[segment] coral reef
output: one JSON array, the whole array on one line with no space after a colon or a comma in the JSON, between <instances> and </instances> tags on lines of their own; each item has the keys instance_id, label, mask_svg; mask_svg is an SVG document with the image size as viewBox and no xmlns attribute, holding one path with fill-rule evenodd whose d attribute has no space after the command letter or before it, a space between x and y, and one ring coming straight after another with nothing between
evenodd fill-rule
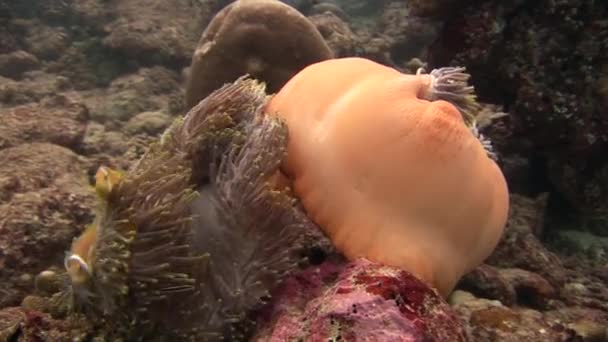
<instances>
[{"instance_id":1,"label":"coral reef","mask_svg":"<svg viewBox=\"0 0 608 342\"><path fill-rule=\"evenodd\" d=\"M508 148L511 153L519 153L533 161L532 171L537 175L540 191L550 191L554 210L560 221L569 223L561 225L591 230L599 234L605 234L608 193L606 172L607 162L605 150L608 146L608 122L599 89L608 50L608 32L605 20L608 9L605 2L582 0L563 1L517 1L513 2L485 1L461 7L448 16L439 40L434 45L429 59L430 65L464 65L475 75L474 83L483 101L501 104L510 113L508 124L512 134ZM570 219L560 214L565 212L572 214Z\"/></svg>"},{"instance_id":2,"label":"coral reef","mask_svg":"<svg viewBox=\"0 0 608 342\"><path fill-rule=\"evenodd\" d=\"M356 49L356 37L350 28L347 23L346 23L333 13L324 12L310 16L309 19L315 26L327 43L336 58L352 56L355 55Z\"/></svg>"},{"instance_id":3,"label":"coral reef","mask_svg":"<svg viewBox=\"0 0 608 342\"><path fill-rule=\"evenodd\" d=\"M544 316L533 310L522 308L511 308L503 306L501 302L477 298L466 292L456 291L451 298L451 303L461 319L468 323L471 328L469 340L474 341L568 341L575 339L576 334L563 323Z\"/></svg>"},{"instance_id":4,"label":"coral reef","mask_svg":"<svg viewBox=\"0 0 608 342\"><path fill-rule=\"evenodd\" d=\"M182 1L169 5L163 1L150 2L137 0L119 1L107 1L95 0L77 1L69 0L50 3L36 0L7 2L0 18L3 22L0 41L6 40L6 44L1 44L0 53L10 55L28 53L38 60L41 68L61 75L70 79L70 85L79 89L88 89L105 85L117 76L133 71L142 66L162 65L177 70L187 66L197 41L198 34L205 26L213 13L214 1ZM198 14L193 20L193 13ZM21 69L15 68L13 73Z\"/></svg>"},{"instance_id":5,"label":"coral reef","mask_svg":"<svg viewBox=\"0 0 608 342\"><path fill-rule=\"evenodd\" d=\"M268 91L272 93L277 91L295 74L309 64L331 58L332 53L320 34L308 19L291 7L275 0L239 0L229 5L216 14L202 35L192 58L186 89L186 106L190 108L225 83L233 81L245 73L267 83Z\"/></svg>"},{"instance_id":6,"label":"coral reef","mask_svg":"<svg viewBox=\"0 0 608 342\"><path fill-rule=\"evenodd\" d=\"M37 58L33 55L25 51L20 50L5 54L0 55L0 75L6 77L14 79L20 79L25 72L32 70L39 67L39 62Z\"/></svg>"},{"instance_id":7,"label":"coral reef","mask_svg":"<svg viewBox=\"0 0 608 342\"><path fill-rule=\"evenodd\" d=\"M604 156L606 123L602 110L608 103L608 67L606 43L606 2L586 0L534 1L459 1L343 0L282 0L302 13L314 24L336 57L363 56L409 73L446 65L466 65L480 99L496 105L484 104L477 122L484 135L490 136L511 193L511 211L503 239L488 261L463 277L450 298L451 310L438 300L436 310L457 313L470 341L603 341L608 339L608 267L606 263L606 195L608 167ZM48 297L66 287L62 262L70 241L91 220L97 197L90 185L100 165L129 171L176 116L185 113L182 82L187 78L188 66L201 33L216 13L233 0L180 1L142 0L0 1L0 75L0 173L0 341L124 340L125 330L115 331L113 316L92 320L80 314L68 313ZM373 297L385 311L380 312L366 300L371 296L318 292L346 283L344 261L331 254L331 260L292 276L271 296L269 305L246 316L257 320L260 337L311 336L309 316L322 326L332 326L331 312L358 325L339 324L354 341L374 329L377 320L411 323L396 314L397 301ZM321 263L328 254L329 245L308 250L309 262ZM356 314L333 299L359 301ZM504 110L511 114L487 125L485 120ZM396 269L370 264L369 273ZM200 199L198 210L210 211L211 204ZM328 243L314 235L305 244ZM239 148L250 135L239 131ZM70 261L78 276L81 263ZM225 296L227 291L217 290L212 296ZM207 198L212 191L207 186L202 195ZM202 249L218 250L217 246L198 246ZM222 260L215 267L225 267L229 260ZM235 309L239 296L229 299ZM207 219L205 226L221 227ZM239 326L254 327L246 320ZM208 170L196 176L208 178ZM426 315L425 323L437 323ZM226 280L232 273L220 273ZM255 294L264 291L254 285Z\"/></svg>"},{"instance_id":8,"label":"coral reef","mask_svg":"<svg viewBox=\"0 0 608 342\"><path fill-rule=\"evenodd\" d=\"M547 200L545 196L537 199L532 199L524 197L520 195L513 194L511 197L511 212L504 235L496 249L490 257L487 262L492 265L503 267L512 267L521 268L538 273L550 280L556 287L563 283L565 276L565 271L559 257L544 247L542 243L534 234L545 212L538 209L539 203Z\"/></svg>"},{"instance_id":9,"label":"coral reef","mask_svg":"<svg viewBox=\"0 0 608 342\"><path fill-rule=\"evenodd\" d=\"M407 9L414 15L420 17L441 17L449 15L450 11L454 11L460 7L467 5L474 1L468 0L411 0L407 2Z\"/></svg>"},{"instance_id":10,"label":"coral reef","mask_svg":"<svg viewBox=\"0 0 608 342\"><path fill-rule=\"evenodd\" d=\"M54 319L49 315L33 309L19 308L11 308L0 311L0 341L66 341L83 339L91 336L87 332L90 325L87 321L82 319L71 321L66 321Z\"/></svg>"},{"instance_id":11,"label":"coral reef","mask_svg":"<svg viewBox=\"0 0 608 342\"><path fill-rule=\"evenodd\" d=\"M464 277L458 285L459 289L451 295L450 302L471 329L473 341L484 341L489 339L499 341L523 341L539 339L550 341L567 341L571 340L600 341L608 337L605 327L608 320L608 308L605 304L608 297L608 291L600 268L579 258L565 258L550 251L539 241L534 232L538 232L539 219L545 215L543 202L547 200L545 195L535 199L513 194L509 221L503 238L486 265L482 265Z\"/></svg>"},{"instance_id":12,"label":"coral reef","mask_svg":"<svg viewBox=\"0 0 608 342\"><path fill-rule=\"evenodd\" d=\"M413 58L424 58L431 41L438 35L441 24L435 20L412 15L402 1L387 1L336 1L322 2L306 12L312 20L320 24L320 30L334 49L336 39L343 40L348 31L354 31L353 39L355 47L354 51L346 55L338 55L345 57L357 56L367 58L383 64L399 68L405 68L408 61ZM328 25L339 28L336 32L337 37L333 37L328 29ZM323 18L330 15L336 18ZM345 12L348 16L341 14ZM415 68L411 73L415 73Z\"/></svg>"},{"instance_id":13,"label":"coral reef","mask_svg":"<svg viewBox=\"0 0 608 342\"><path fill-rule=\"evenodd\" d=\"M127 133L134 134L143 133L147 135L156 135L162 133L166 127L170 125L172 118L161 111L145 111L147 112L142 112L131 118L126 124L124 128Z\"/></svg>"},{"instance_id":14,"label":"coral reef","mask_svg":"<svg viewBox=\"0 0 608 342\"><path fill-rule=\"evenodd\" d=\"M390 58L396 65L401 66L404 62L408 61L412 58L420 58L426 56L429 44L439 33L440 26L434 21L429 19L415 16L410 13L401 1L389 1L384 7L377 29L386 39L389 45ZM434 67L440 67L439 65Z\"/></svg>"},{"instance_id":15,"label":"coral reef","mask_svg":"<svg viewBox=\"0 0 608 342\"><path fill-rule=\"evenodd\" d=\"M85 106L63 95L44 98L39 104L30 104L0 110L2 121L0 128L0 149L17 146L23 143L42 142L48 142L76 150L81 148L88 119L88 111Z\"/></svg>"},{"instance_id":16,"label":"coral reef","mask_svg":"<svg viewBox=\"0 0 608 342\"><path fill-rule=\"evenodd\" d=\"M350 21L350 17L344 12L340 6L331 2L320 2L313 5L308 14L308 18L309 17L319 14L328 13L332 14L338 17L342 20L347 22Z\"/></svg>"},{"instance_id":17,"label":"coral reef","mask_svg":"<svg viewBox=\"0 0 608 342\"><path fill-rule=\"evenodd\" d=\"M159 110L172 114L181 110L179 105L172 109L171 102L174 97L181 97L182 93L178 90L179 86L178 77L169 70L163 67L158 66L150 68L141 68L135 73L115 78L106 89L92 90L86 93L85 103L90 109L90 117L97 122L102 123L108 128L120 129L130 118L142 112Z\"/></svg>"},{"instance_id":18,"label":"coral reef","mask_svg":"<svg viewBox=\"0 0 608 342\"><path fill-rule=\"evenodd\" d=\"M152 4L148 1L134 0L128 1L110 1L107 5L119 13L119 17L107 25L104 29L108 34L103 40L103 45L109 49L130 59L136 60L144 65L154 65L158 64L171 65L177 69L187 64L190 59L193 45L196 44L197 36L204 24L204 16L199 17L195 16L204 8L197 1L180 0L169 3L164 1L156 1ZM166 21L167 17L171 18L170 24Z\"/></svg>"},{"instance_id":19,"label":"coral reef","mask_svg":"<svg viewBox=\"0 0 608 342\"><path fill-rule=\"evenodd\" d=\"M78 232L80 227L91 218L90 208L93 203L92 193L86 188L85 163L81 158L69 149L54 144L33 142L21 144L17 146L0 149L0 273L0 306L17 305L24 294L32 292L33 275L55 264L59 264L67 244Z\"/></svg>"}]
</instances>

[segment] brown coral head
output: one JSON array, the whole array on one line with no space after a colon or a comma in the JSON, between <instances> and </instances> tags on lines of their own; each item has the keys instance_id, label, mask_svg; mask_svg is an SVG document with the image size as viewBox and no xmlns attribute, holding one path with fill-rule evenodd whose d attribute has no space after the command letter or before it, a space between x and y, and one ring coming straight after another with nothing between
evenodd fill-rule
<instances>
[{"instance_id":1,"label":"brown coral head","mask_svg":"<svg viewBox=\"0 0 608 342\"><path fill-rule=\"evenodd\" d=\"M270 92L275 92L300 70L310 64L333 57L332 53L319 32L309 20L295 9L277 0L237 0L218 12L203 33L192 59L186 92L186 104L190 108L225 83L233 81L242 75L248 74L266 83Z\"/></svg>"}]
</instances>

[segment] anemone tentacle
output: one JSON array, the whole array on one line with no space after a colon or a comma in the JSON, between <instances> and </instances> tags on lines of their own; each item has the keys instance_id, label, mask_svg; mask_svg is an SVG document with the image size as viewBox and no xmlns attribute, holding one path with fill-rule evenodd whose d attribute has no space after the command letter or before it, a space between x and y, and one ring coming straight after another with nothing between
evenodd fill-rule
<instances>
[{"instance_id":1,"label":"anemone tentacle","mask_svg":"<svg viewBox=\"0 0 608 342\"><path fill-rule=\"evenodd\" d=\"M271 178L285 157L287 141L287 127L279 118L262 118L261 113L266 103L264 85L254 80L243 77L221 88L194 107L182 118L178 118L132 167L98 192L100 203L94 223L96 233L87 264L91 270L85 281L76 283L72 277L71 285L61 297L79 307L92 319L113 318L113 324L129 334L128 339L141 339L151 335L197 341L226 339L234 341L245 340L249 324L247 314L264 303L273 287L302 261L301 246L315 228L287 191L274 189ZM76 247L88 247L78 243Z\"/></svg>"}]
</instances>

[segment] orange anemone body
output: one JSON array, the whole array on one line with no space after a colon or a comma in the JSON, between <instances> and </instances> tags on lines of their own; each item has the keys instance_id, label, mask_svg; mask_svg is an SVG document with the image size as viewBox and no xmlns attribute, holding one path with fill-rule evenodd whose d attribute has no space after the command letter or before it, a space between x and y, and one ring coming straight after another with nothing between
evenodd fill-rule
<instances>
[{"instance_id":1,"label":"orange anemone body","mask_svg":"<svg viewBox=\"0 0 608 342\"><path fill-rule=\"evenodd\" d=\"M429 75L405 75L396 70L362 58L344 58L326 61L311 65L292 78L270 101L266 112L284 117L289 127L288 157L281 170L293 181L294 190L308 214L327 234L338 249L350 259L361 257L408 270L434 286L444 295L449 294L461 276L482 262L494 249L505 226L508 209L508 190L503 174L464 122L456 107L445 101L429 101L418 98L431 84Z\"/></svg>"}]
</instances>

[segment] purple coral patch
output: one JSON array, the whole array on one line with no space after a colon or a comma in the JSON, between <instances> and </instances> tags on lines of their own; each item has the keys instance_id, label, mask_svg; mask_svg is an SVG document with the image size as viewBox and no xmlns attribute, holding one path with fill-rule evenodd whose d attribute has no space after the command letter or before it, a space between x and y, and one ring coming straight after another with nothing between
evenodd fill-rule
<instances>
[{"instance_id":1,"label":"purple coral patch","mask_svg":"<svg viewBox=\"0 0 608 342\"><path fill-rule=\"evenodd\" d=\"M303 340L312 341L366 340L401 341L440 340L451 341L464 341L464 333L460 321L437 292L406 271L373 263L363 258L345 265L339 263L327 262L317 267L308 269L288 280L275 298L275 305L262 315L262 325L255 339L267 341Z\"/></svg>"}]
</instances>

